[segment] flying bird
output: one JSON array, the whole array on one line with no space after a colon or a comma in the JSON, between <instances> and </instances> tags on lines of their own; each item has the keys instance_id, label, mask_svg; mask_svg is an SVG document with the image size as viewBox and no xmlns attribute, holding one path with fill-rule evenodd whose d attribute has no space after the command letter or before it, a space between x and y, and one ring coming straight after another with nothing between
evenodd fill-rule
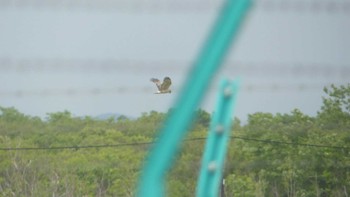
<instances>
[{"instance_id":1,"label":"flying bird","mask_svg":"<svg viewBox=\"0 0 350 197\"><path fill-rule=\"evenodd\" d=\"M150 79L151 82L155 83L158 89L158 91L154 94L160 94L171 93L171 90L169 88L171 84L171 79L168 77L166 77L164 78L162 84L161 81L159 79L153 78Z\"/></svg>"}]
</instances>

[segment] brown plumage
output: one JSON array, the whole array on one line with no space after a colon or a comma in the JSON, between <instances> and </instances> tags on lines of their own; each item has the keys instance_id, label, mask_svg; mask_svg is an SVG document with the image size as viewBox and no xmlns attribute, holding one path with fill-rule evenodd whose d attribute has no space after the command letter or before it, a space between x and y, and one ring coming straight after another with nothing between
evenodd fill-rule
<instances>
[{"instance_id":1,"label":"brown plumage","mask_svg":"<svg viewBox=\"0 0 350 197\"><path fill-rule=\"evenodd\" d=\"M151 82L154 82L156 85L158 89L158 91L154 94L160 94L171 93L171 90L169 88L171 84L171 79L168 77L166 77L164 78L162 84L160 80L155 78L151 78Z\"/></svg>"}]
</instances>

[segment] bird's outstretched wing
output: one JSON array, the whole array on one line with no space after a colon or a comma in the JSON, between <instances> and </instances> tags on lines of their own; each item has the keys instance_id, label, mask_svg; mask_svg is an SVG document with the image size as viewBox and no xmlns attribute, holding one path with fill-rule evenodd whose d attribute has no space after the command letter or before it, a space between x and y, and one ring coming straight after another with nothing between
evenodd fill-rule
<instances>
[{"instance_id":1,"label":"bird's outstretched wing","mask_svg":"<svg viewBox=\"0 0 350 197\"><path fill-rule=\"evenodd\" d=\"M160 92L161 90L161 84L160 80L155 78L151 78L150 81L156 84L157 87Z\"/></svg>"},{"instance_id":2,"label":"bird's outstretched wing","mask_svg":"<svg viewBox=\"0 0 350 197\"><path fill-rule=\"evenodd\" d=\"M171 84L171 79L169 77L165 77L162 84L161 83L160 91L167 91L169 88Z\"/></svg>"}]
</instances>

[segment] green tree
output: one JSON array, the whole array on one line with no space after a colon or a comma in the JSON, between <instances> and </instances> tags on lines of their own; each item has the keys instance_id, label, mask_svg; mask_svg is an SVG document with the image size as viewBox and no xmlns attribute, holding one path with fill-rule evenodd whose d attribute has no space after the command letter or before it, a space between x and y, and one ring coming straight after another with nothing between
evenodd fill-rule
<instances>
[{"instance_id":1,"label":"green tree","mask_svg":"<svg viewBox=\"0 0 350 197\"><path fill-rule=\"evenodd\" d=\"M327 126L335 127L335 128L343 124L350 124L350 84L347 85L342 85L338 87L334 85L329 86L331 87L326 87L325 86L324 91L327 95L327 97L323 97L323 105L318 113L318 117L321 119L322 123L329 125Z\"/></svg>"}]
</instances>

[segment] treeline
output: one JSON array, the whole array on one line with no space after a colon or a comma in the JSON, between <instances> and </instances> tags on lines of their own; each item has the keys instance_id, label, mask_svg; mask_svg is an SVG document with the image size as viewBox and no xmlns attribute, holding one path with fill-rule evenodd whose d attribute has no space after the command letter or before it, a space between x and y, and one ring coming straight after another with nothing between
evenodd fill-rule
<instances>
[{"instance_id":1,"label":"treeline","mask_svg":"<svg viewBox=\"0 0 350 197\"><path fill-rule=\"evenodd\" d=\"M75 117L68 111L47 114L45 119L26 115L13 108L0 107L0 196L117 196L127 197L134 196L138 179L141 173L143 162L167 114L153 111L143 114L135 120L121 117L117 120L113 118L106 120L97 120L90 117ZM232 131L232 137L224 170L225 192L227 196L274 196L278 197L307 196L350 196L350 85L337 87L333 86L324 89L326 95L323 99L323 104L315 117L309 116L296 109L287 114L256 113L249 116L247 123L242 125L236 117ZM203 110L198 110L197 115L174 166L167 176L167 195L177 197L194 196L205 141L201 139L206 137L211 115Z\"/></svg>"}]
</instances>

